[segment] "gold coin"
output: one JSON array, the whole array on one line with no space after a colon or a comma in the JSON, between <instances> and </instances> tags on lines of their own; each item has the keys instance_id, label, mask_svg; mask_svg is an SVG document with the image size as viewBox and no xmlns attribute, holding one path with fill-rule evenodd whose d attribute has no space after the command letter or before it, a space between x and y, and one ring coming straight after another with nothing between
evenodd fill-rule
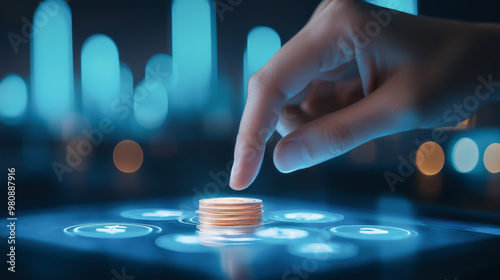
<instances>
[{"instance_id":1,"label":"gold coin","mask_svg":"<svg viewBox=\"0 0 500 280\"><path fill-rule=\"evenodd\" d=\"M226 197L222 198L203 199L199 201L200 206L207 207L254 207L261 206L262 202L263 201L259 199L247 198L229 197Z\"/></svg>"},{"instance_id":2,"label":"gold coin","mask_svg":"<svg viewBox=\"0 0 500 280\"><path fill-rule=\"evenodd\" d=\"M253 219L251 220L237 220L231 221L215 220L209 221L205 220L201 221L200 219L200 223L207 224L207 225L224 226L230 226L249 225L258 225L262 224L262 219Z\"/></svg>"},{"instance_id":3,"label":"gold coin","mask_svg":"<svg viewBox=\"0 0 500 280\"><path fill-rule=\"evenodd\" d=\"M223 219L235 220L233 219L240 220L262 218L262 215L263 211L255 213L210 213L199 211L197 211L198 218L205 219L220 219L225 220Z\"/></svg>"},{"instance_id":4,"label":"gold coin","mask_svg":"<svg viewBox=\"0 0 500 280\"><path fill-rule=\"evenodd\" d=\"M252 207L210 207L200 206L199 209L200 211L208 213L256 213L261 212L263 208L262 206Z\"/></svg>"},{"instance_id":5,"label":"gold coin","mask_svg":"<svg viewBox=\"0 0 500 280\"><path fill-rule=\"evenodd\" d=\"M246 233L247 232L251 232L262 227L261 225L247 225L227 226L211 225L203 224L199 224L201 225L197 225L198 230L201 231L211 231L215 232L219 231L230 232L242 232Z\"/></svg>"}]
</instances>

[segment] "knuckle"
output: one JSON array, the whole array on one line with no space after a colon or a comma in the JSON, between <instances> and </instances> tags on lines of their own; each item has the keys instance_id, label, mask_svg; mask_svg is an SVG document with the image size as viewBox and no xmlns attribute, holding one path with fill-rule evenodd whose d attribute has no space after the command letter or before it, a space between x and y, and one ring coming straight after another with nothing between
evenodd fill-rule
<instances>
[{"instance_id":1,"label":"knuckle","mask_svg":"<svg viewBox=\"0 0 500 280\"><path fill-rule=\"evenodd\" d=\"M267 74L261 69L251 76L248 83L248 95L251 96L257 96L262 90L264 88L268 85L270 79L269 79Z\"/></svg>"},{"instance_id":2,"label":"knuckle","mask_svg":"<svg viewBox=\"0 0 500 280\"><path fill-rule=\"evenodd\" d=\"M335 156L342 154L350 150L354 143L354 139L352 131L345 125L335 119L329 119L327 123L323 129L323 140L324 150L328 153Z\"/></svg>"}]
</instances>

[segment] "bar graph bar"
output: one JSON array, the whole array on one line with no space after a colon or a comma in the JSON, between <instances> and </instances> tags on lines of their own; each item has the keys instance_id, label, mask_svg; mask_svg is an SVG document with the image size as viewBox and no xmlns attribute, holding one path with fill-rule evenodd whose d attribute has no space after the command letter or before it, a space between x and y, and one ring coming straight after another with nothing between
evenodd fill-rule
<instances>
[{"instance_id":1,"label":"bar graph bar","mask_svg":"<svg viewBox=\"0 0 500 280\"><path fill-rule=\"evenodd\" d=\"M116 124L117 128L121 131L127 131L130 127L130 117L132 116L133 106L133 97L134 85L133 74L129 66L122 62L120 65L120 98L113 101L111 106L111 110L114 115L116 120Z\"/></svg>"},{"instance_id":2,"label":"bar graph bar","mask_svg":"<svg viewBox=\"0 0 500 280\"><path fill-rule=\"evenodd\" d=\"M112 39L105 35L101 34L96 34L88 38L83 44L81 56L81 72L82 94L82 100L84 113L92 119L112 116L111 108L114 101L120 98L120 90L121 86L120 75L120 63L118 50L116 45Z\"/></svg>"},{"instance_id":3,"label":"bar graph bar","mask_svg":"<svg viewBox=\"0 0 500 280\"><path fill-rule=\"evenodd\" d=\"M243 61L244 67L243 71L244 75L244 100L246 100L248 82L251 76L253 75L268 62L271 58L281 47L281 40L276 31L269 27L263 26L258 26L249 31L247 38L247 46L245 51Z\"/></svg>"},{"instance_id":4,"label":"bar graph bar","mask_svg":"<svg viewBox=\"0 0 500 280\"><path fill-rule=\"evenodd\" d=\"M206 0L174 0L172 6L172 45L173 59L179 65L178 82L176 88L172 94L171 107L174 111L188 113L183 116L194 115L202 112L208 101L212 90L217 79L217 75L216 30L215 26L216 14L214 1Z\"/></svg>"},{"instance_id":5,"label":"bar graph bar","mask_svg":"<svg viewBox=\"0 0 500 280\"><path fill-rule=\"evenodd\" d=\"M74 108L74 86L73 63L72 22L72 18L70 9L66 2L61 0L45 0L37 8L34 15L34 25L31 43L31 70L33 103L37 114L45 120L51 122L60 119Z\"/></svg>"},{"instance_id":6,"label":"bar graph bar","mask_svg":"<svg viewBox=\"0 0 500 280\"><path fill-rule=\"evenodd\" d=\"M19 76L14 74L10 74L0 81L0 118L3 122L7 124L12 125L19 123L23 118L26 112L28 100L28 96L27 87L25 81Z\"/></svg>"},{"instance_id":7,"label":"bar graph bar","mask_svg":"<svg viewBox=\"0 0 500 280\"><path fill-rule=\"evenodd\" d=\"M416 15L418 14L418 1L416 0L365 0L369 3L383 7L392 9L411 14Z\"/></svg>"},{"instance_id":8,"label":"bar graph bar","mask_svg":"<svg viewBox=\"0 0 500 280\"><path fill-rule=\"evenodd\" d=\"M161 83L168 91L172 90L176 86L178 79L178 70L173 60L172 56L165 54L156 54L149 59L146 65L145 74L145 83L149 84Z\"/></svg>"},{"instance_id":9,"label":"bar graph bar","mask_svg":"<svg viewBox=\"0 0 500 280\"><path fill-rule=\"evenodd\" d=\"M141 81L136 88L134 92L134 116L138 124L144 128L151 129L155 129L161 126L166 120L168 109L168 102L167 91L161 83L151 84L146 83L146 81Z\"/></svg>"}]
</instances>

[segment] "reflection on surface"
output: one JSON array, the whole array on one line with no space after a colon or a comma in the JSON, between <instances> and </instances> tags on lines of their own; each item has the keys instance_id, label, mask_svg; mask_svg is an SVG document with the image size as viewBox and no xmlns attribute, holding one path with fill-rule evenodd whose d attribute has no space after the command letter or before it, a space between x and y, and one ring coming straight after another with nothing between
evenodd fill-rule
<instances>
[{"instance_id":1,"label":"reflection on surface","mask_svg":"<svg viewBox=\"0 0 500 280\"><path fill-rule=\"evenodd\" d=\"M129 210L121 213L120 215L123 217L132 219L151 220L176 220L183 215L183 212L178 210L172 209L138 209L134 210Z\"/></svg>"},{"instance_id":2,"label":"reflection on surface","mask_svg":"<svg viewBox=\"0 0 500 280\"><path fill-rule=\"evenodd\" d=\"M326 230L321 230L313 228L299 227L273 227L256 231L255 235L261 238L261 243L276 244L296 244L306 242L310 242L310 240L326 240L328 233Z\"/></svg>"},{"instance_id":3,"label":"reflection on surface","mask_svg":"<svg viewBox=\"0 0 500 280\"><path fill-rule=\"evenodd\" d=\"M120 214L127 210L147 210L139 213L151 218L169 217L177 214L175 209L161 208L157 205L174 205L179 203L178 199L170 201L146 201L94 207L76 206L23 215L23 226L16 228L19 237L44 246L55 246L78 252L89 252L140 263L147 263L168 269L176 268L189 277L191 272L207 274L207 278L222 279L243 279L250 276L249 271L255 274L255 279L275 279L294 266L305 268L315 267L317 272L309 274L312 280L317 273L327 272L334 279L344 279L335 273L361 268L365 265L375 264L380 261L417 256L423 251L445 250L451 246L471 248L478 242L486 241L498 235L498 226L491 224L474 224L452 225L458 221L438 220L429 226L429 218L412 213L410 204L386 199L379 203L377 214L369 214L344 208L320 208L317 202L313 203L267 198L266 207L276 211L285 205L293 205L299 209L318 209L326 212L293 210L286 213L342 213L346 217L341 227L333 223L308 224L276 222L256 228L237 228L238 235L231 235L234 228L224 228L219 235L207 237L217 242L229 238L228 246L211 247L202 245L195 224L187 225L174 220L158 222L166 233L161 236L154 236L160 229L149 224L129 223ZM365 240L359 239L343 240L339 229L357 224L358 235L363 234ZM135 235L148 234L137 238L110 239L130 235L134 224L139 226L139 232ZM406 240L391 241L394 229ZM398 209L398 217L388 216L390 209ZM104 238L91 238L82 236L81 232L99 236ZM62 231L61 225L76 225ZM0 234L8 234L6 229L0 229ZM85 230L89 225L93 225L91 232ZM383 236L383 242L372 238ZM337 230L337 235L329 229L333 227ZM147 234L150 230L143 227L150 227L154 231ZM348 257L348 261L336 261ZM289 275L288 280L298 275ZM309 218L318 216L309 214ZM197 225L201 227L214 225ZM195 213L186 212L189 216Z\"/></svg>"},{"instance_id":4,"label":"reflection on surface","mask_svg":"<svg viewBox=\"0 0 500 280\"><path fill-rule=\"evenodd\" d=\"M305 230L289 228L283 228L273 227L256 232L256 235L265 238L286 239L295 239L307 237L310 234Z\"/></svg>"},{"instance_id":5,"label":"reflection on surface","mask_svg":"<svg viewBox=\"0 0 500 280\"><path fill-rule=\"evenodd\" d=\"M334 213L317 211L287 210L285 211L275 211L270 213L270 218L274 220L287 222L308 223L324 223L340 221L344 218L342 215Z\"/></svg>"},{"instance_id":6,"label":"reflection on surface","mask_svg":"<svg viewBox=\"0 0 500 280\"><path fill-rule=\"evenodd\" d=\"M66 228L64 232L70 235L75 235L94 238L108 238L112 239L117 238L128 238L144 236L149 234L154 231L161 232L161 228L156 226L148 225L135 224L119 223L100 223L98 224L94 224L78 225Z\"/></svg>"},{"instance_id":7,"label":"reflection on surface","mask_svg":"<svg viewBox=\"0 0 500 280\"><path fill-rule=\"evenodd\" d=\"M236 279L240 280L249 279L253 279L251 271L251 264L253 257L253 253L251 249L247 247L241 246L235 247L228 247L220 248L222 270L226 275L228 279Z\"/></svg>"},{"instance_id":8,"label":"reflection on surface","mask_svg":"<svg viewBox=\"0 0 500 280\"><path fill-rule=\"evenodd\" d=\"M158 247L172 251L188 253L196 253L213 252L209 247L203 246L200 242L199 236L193 233L185 233L183 234L171 234L162 236L156 239L155 243Z\"/></svg>"},{"instance_id":9,"label":"reflection on surface","mask_svg":"<svg viewBox=\"0 0 500 280\"><path fill-rule=\"evenodd\" d=\"M357 239L374 240L396 240L408 238L412 236L412 232L405 229L398 228L385 226L371 225L346 225L332 228L331 230L335 235L347 238Z\"/></svg>"},{"instance_id":10,"label":"reflection on surface","mask_svg":"<svg viewBox=\"0 0 500 280\"><path fill-rule=\"evenodd\" d=\"M316 260L323 260L342 259L354 257L358 254L358 247L353 244L341 242L327 243L318 242L314 243L295 244L288 247L288 252L296 256L307 258L313 258Z\"/></svg>"}]
</instances>

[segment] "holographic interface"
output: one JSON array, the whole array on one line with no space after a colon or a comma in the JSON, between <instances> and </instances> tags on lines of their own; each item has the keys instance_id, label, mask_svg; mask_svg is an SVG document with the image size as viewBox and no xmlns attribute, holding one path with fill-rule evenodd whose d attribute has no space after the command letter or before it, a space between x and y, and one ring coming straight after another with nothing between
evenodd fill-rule
<instances>
[{"instance_id":1,"label":"holographic interface","mask_svg":"<svg viewBox=\"0 0 500 280\"><path fill-rule=\"evenodd\" d=\"M324 212L316 211L295 211L291 210L289 211L275 211L270 213L269 217L274 220L287 222L306 223L323 223L336 222L342 220L344 217L340 214Z\"/></svg>"},{"instance_id":2,"label":"holographic interface","mask_svg":"<svg viewBox=\"0 0 500 280\"><path fill-rule=\"evenodd\" d=\"M154 232L157 233L161 232L161 228L151 225L132 224L122 223L104 223L100 224L92 224L72 226L64 229L64 232L69 235L76 235L85 237L96 238L107 238L111 239L120 238L129 238L145 236L150 234Z\"/></svg>"},{"instance_id":3,"label":"holographic interface","mask_svg":"<svg viewBox=\"0 0 500 280\"><path fill-rule=\"evenodd\" d=\"M355 239L376 240L396 240L405 239L415 235L417 235L405 229L385 226L369 225L347 225L345 226L340 226L332 228L331 231L336 235L342 237Z\"/></svg>"}]
</instances>

